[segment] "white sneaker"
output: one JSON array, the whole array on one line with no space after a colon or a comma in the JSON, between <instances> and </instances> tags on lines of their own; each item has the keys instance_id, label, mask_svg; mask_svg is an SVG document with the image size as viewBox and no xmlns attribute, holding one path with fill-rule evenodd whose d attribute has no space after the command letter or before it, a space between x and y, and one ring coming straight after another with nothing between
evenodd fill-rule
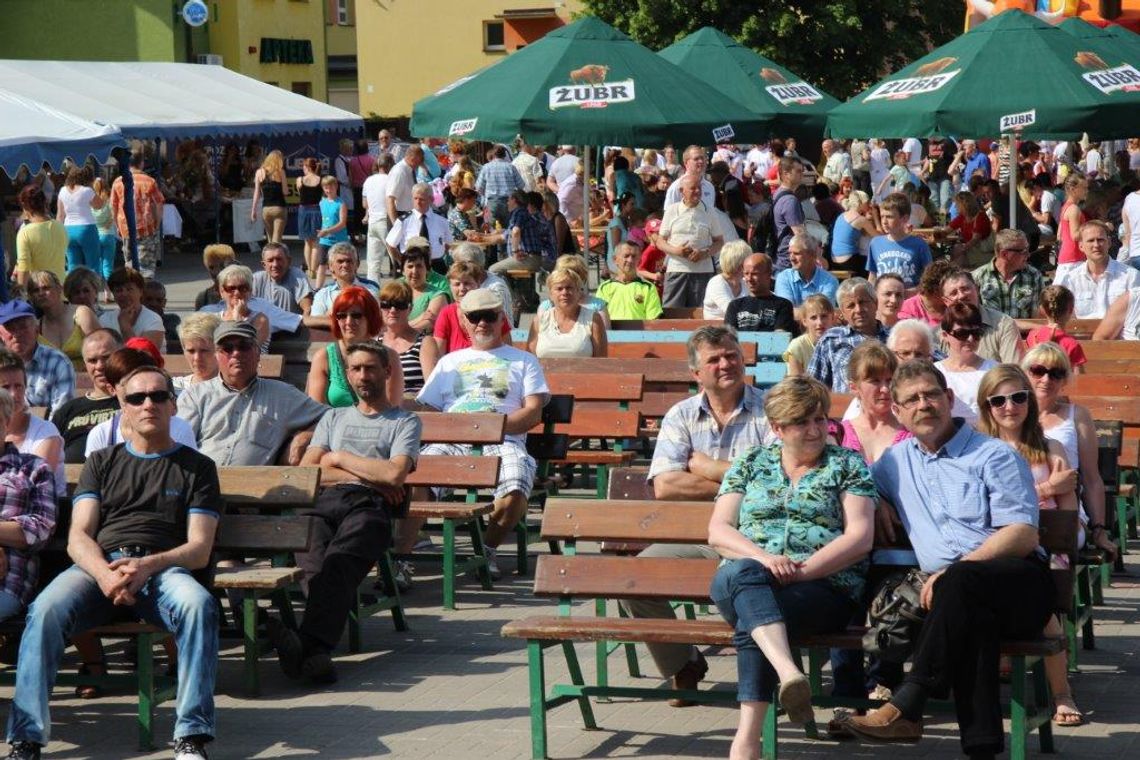
<instances>
[{"instance_id":1,"label":"white sneaker","mask_svg":"<svg viewBox=\"0 0 1140 760\"><path fill-rule=\"evenodd\" d=\"M892 690L882 685L877 685L868 695L868 699L875 700L881 700L885 702L890 700L892 696Z\"/></svg>"},{"instance_id":2,"label":"white sneaker","mask_svg":"<svg viewBox=\"0 0 1140 760\"><path fill-rule=\"evenodd\" d=\"M501 572L497 563L497 548L484 546L484 553L487 563L487 568L493 581L501 579Z\"/></svg>"}]
</instances>

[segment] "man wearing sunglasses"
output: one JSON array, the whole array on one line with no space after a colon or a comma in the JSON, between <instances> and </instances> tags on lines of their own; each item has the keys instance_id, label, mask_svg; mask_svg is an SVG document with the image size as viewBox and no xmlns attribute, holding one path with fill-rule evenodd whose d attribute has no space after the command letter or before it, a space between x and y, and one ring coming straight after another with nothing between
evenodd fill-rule
<instances>
[{"instance_id":1,"label":"man wearing sunglasses","mask_svg":"<svg viewBox=\"0 0 1140 760\"><path fill-rule=\"evenodd\" d=\"M459 306L472 330L472 347L447 354L440 359L417 397L417 402L433 409L453 413L499 413L507 415L504 444L484 447L485 455L500 457L499 483L495 492L494 507L484 539L489 571L498 579L497 548L525 514L536 471L536 461L526 452L526 433L540 421L542 409L549 399L550 393L538 358L504 342L502 301L492 290L478 289L466 293ZM401 525L398 553L409 553L423 520L408 520ZM470 445L430 444L422 449L421 454L461 456L470 454Z\"/></svg>"},{"instance_id":2,"label":"man wearing sunglasses","mask_svg":"<svg viewBox=\"0 0 1140 760\"><path fill-rule=\"evenodd\" d=\"M298 465L312 435L312 429L327 408L288 383L256 376L260 355L253 326L242 322L221 322L214 334L219 375L211 380L191 385L178 397L178 414L191 425L201 451L221 466L262 466L276 464Z\"/></svg>"},{"instance_id":3,"label":"man wearing sunglasses","mask_svg":"<svg viewBox=\"0 0 1140 760\"><path fill-rule=\"evenodd\" d=\"M1044 284L1042 274L1028 263L1030 252L1028 238L1018 229L1004 229L995 234L995 256L990 262L974 270L973 276L977 284L982 304L1016 319L1028 319L1036 316Z\"/></svg>"},{"instance_id":4,"label":"man wearing sunglasses","mask_svg":"<svg viewBox=\"0 0 1140 760\"><path fill-rule=\"evenodd\" d=\"M915 647L912 668L886 705L843 723L855 734L878 741L914 742L921 738L924 706L928 697L944 698L951 690L956 704L962 750L971 758L993 757L1002 752L1004 736L999 698L999 640L1037 638L1050 615L1055 594L1048 561L1038 547L1038 507L1033 478L1025 460L1010 447L979 432L950 414L954 398L942 374L929 362L918 360L901 365L891 382L892 407L899 420L915 437L887 450L871 470L883 499L876 518L880 540L893 541L896 529L903 528L914 549L921 569L930 574L921 591L921 602L927 613Z\"/></svg>"},{"instance_id":5,"label":"man wearing sunglasses","mask_svg":"<svg viewBox=\"0 0 1140 760\"><path fill-rule=\"evenodd\" d=\"M33 603L21 641L16 690L9 718L8 737L13 746L11 758L40 758L40 748L50 740L49 690L71 635L107 620L115 607L128 607L145 621L169 629L178 647L178 687L175 729L175 757L181 760L206 759L205 746L214 736L214 686L218 661L218 607L214 598L191 573L208 566L222 504L216 467L209 458L173 441L169 425L175 410L173 384L168 374L155 367L139 367L122 378L124 443L94 452L87 459L74 495L67 551L76 563L53 580Z\"/></svg>"}]
</instances>

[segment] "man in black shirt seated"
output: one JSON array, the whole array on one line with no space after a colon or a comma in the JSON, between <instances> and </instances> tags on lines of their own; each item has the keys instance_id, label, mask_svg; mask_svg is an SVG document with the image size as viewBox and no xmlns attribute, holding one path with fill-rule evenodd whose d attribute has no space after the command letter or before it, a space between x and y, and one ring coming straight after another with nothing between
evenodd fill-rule
<instances>
[{"instance_id":1,"label":"man in black shirt seated","mask_svg":"<svg viewBox=\"0 0 1140 760\"><path fill-rule=\"evenodd\" d=\"M69 464L81 464L85 462L85 450L88 434L97 425L113 417L120 406L113 388L105 377L105 366L112 353L121 348L122 340L116 331L106 328L101 328L92 332L85 337L81 350L86 371L90 375L94 387L84 395L68 400L52 415L51 420L64 439L64 461Z\"/></svg>"},{"instance_id":2,"label":"man in black shirt seated","mask_svg":"<svg viewBox=\"0 0 1140 760\"><path fill-rule=\"evenodd\" d=\"M205 744L213 738L215 726L213 694L218 661L218 605L211 595L190 573L208 564L222 506L216 468L211 459L171 440L170 421L176 410L171 377L156 367L141 367L126 375L119 384L123 404L124 442L90 454L74 494L68 553L77 563L54 579L31 604L21 642L16 686L8 727L12 759L35 760L50 737L49 695L65 648L72 635L111 620L116 607L129 607L138 617L172 631L178 647L178 688L174 736L176 760L205 760Z\"/></svg>"},{"instance_id":3,"label":"man in black shirt seated","mask_svg":"<svg viewBox=\"0 0 1140 760\"><path fill-rule=\"evenodd\" d=\"M725 324L732 326L738 332L762 332L785 331L794 335L796 331L793 303L772 293L772 262L768 254L756 253L745 259L743 266L743 281L750 294L731 301L725 311Z\"/></svg>"}]
</instances>

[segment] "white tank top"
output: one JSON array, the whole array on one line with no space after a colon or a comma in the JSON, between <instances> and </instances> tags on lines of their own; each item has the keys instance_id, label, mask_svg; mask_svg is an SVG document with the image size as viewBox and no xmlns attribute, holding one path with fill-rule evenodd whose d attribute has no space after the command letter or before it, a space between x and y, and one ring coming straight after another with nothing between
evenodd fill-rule
<instances>
[{"instance_id":1,"label":"white tank top","mask_svg":"<svg viewBox=\"0 0 1140 760\"><path fill-rule=\"evenodd\" d=\"M1078 433L1074 421L1074 407L1070 402L1067 416L1061 423L1044 431L1046 437L1059 443L1065 452L1070 468L1077 469L1079 465Z\"/></svg>"},{"instance_id":2,"label":"white tank top","mask_svg":"<svg viewBox=\"0 0 1140 760\"><path fill-rule=\"evenodd\" d=\"M594 311L584 306L579 308L579 316L569 332L564 333L559 330L553 307L538 314L539 323L536 346L536 355L540 358L559 358L590 357L593 350L591 328Z\"/></svg>"},{"instance_id":3,"label":"white tank top","mask_svg":"<svg viewBox=\"0 0 1140 760\"><path fill-rule=\"evenodd\" d=\"M96 223L91 203L94 197L94 192L92 188L77 184L74 189L70 189L65 186L58 191L58 203L62 205L66 215L63 223L68 226L87 225Z\"/></svg>"}]
</instances>

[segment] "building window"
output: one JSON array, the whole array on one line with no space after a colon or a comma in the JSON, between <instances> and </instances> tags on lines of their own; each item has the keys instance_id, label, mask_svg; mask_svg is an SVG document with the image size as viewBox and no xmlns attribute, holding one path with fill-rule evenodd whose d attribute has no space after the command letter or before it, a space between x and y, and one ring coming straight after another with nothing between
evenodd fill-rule
<instances>
[{"instance_id":1,"label":"building window","mask_svg":"<svg viewBox=\"0 0 1140 760\"><path fill-rule=\"evenodd\" d=\"M505 41L504 22L500 21L483 21L483 39L484 43L483 47L484 51L505 51Z\"/></svg>"},{"instance_id":2,"label":"building window","mask_svg":"<svg viewBox=\"0 0 1140 760\"><path fill-rule=\"evenodd\" d=\"M306 81L296 81L291 83L291 92L308 97L311 97L312 92L311 83Z\"/></svg>"},{"instance_id":3,"label":"building window","mask_svg":"<svg viewBox=\"0 0 1140 760\"><path fill-rule=\"evenodd\" d=\"M349 25L349 4L350 0L336 0L336 24L344 26Z\"/></svg>"}]
</instances>

